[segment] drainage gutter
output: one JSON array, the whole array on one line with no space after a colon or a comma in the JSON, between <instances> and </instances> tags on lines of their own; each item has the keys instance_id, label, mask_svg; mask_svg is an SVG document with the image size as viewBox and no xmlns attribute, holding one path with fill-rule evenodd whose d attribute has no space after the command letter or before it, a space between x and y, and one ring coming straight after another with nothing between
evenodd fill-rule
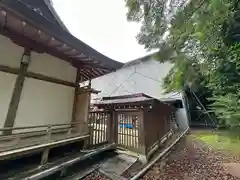
<instances>
[{"instance_id":1,"label":"drainage gutter","mask_svg":"<svg viewBox=\"0 0 240 180\"><path fill-rule=\"evenodd\" d=\"M116 149L116 144L111 144L109 145L104 147L97 150L93 152L91 152L83 156L78 157L62 163L61 164L50 168L42 171L33 175L24 178L21 180L38 180L45 177L50 175L74 164L80 161L86 160L86 159L105 151L112 149Z\"/></svg>"},{"instance_id":2,"label":"drainage gutter","mask_svg":"<svg viewBox=\"0 0 240 180\"><path fill-rule=\"evenodd\" d=\"M168 153L168 151L172 149L180 140L189 130L189 126L173 143L162 152L154 159L146 166L139 172L133 177L129 180L136 180L143 176L155 163L167 153Z\"/></svg>"}]
</instances>

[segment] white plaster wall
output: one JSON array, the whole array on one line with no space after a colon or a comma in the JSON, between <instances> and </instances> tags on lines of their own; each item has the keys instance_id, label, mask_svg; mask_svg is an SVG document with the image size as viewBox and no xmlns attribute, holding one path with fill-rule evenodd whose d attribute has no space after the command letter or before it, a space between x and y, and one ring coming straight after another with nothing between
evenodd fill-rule
<instances>
[{"instance_id":1,"label":"white plaster wall","mask_svg":"<svg viewBox=\"0 0 240 180\"><path fill-rule=\"evenodd\" d=\"M164 96L162 87L163 79L168 73L172 66L170 63L161 63L157 61L153 60L149 60L135 65L120 69L120 70L92 80L92 87L103 92L98 94L97 98L105 96L110 96L131 94L136 93L144 93L151 96L155 98L161 98Z\"/></svg>"},{"instance_id":2,"label":"white plaster wall","mask_svg":"<svg viewBox=\"0 0 240 180\"><path fill-rule=\"evenodd\" d=\"M77 69L70 64L70 63L60 59L54 57L50 55L45 53L41 54L33 52L31 54L31 62L29 66L28 71L34 72L37 73L51 77L56 78L67 81L71 82L75 82L76 79Z\"/></svg>"},{"instance_id":3,"label":"white plaster wall","mask_svg":"<svg viewBox=\"0 0 240 180\"><path fill-rule=\"evenodd\" d=\"M24 51L25 50L21 47L12 42L10 39L4 36L0 35L0 65L3 65L15 68L19 68L20 66L21 57Z\"/></svg>"},{"instance_id":4,"label":"white plaster wall","mask_svg":"<svg viewBox=\"0 0 240 180\"><path fill-rule=\"evenodd\" d=\"M72 117L72 112L74 97L74 88L52 83L39 80L32 79L26 77L18 109L14 126L34 126L39 125L58 124L67 123L71 121Z\"/></svg>"},{"instance_id":5,"label":"white plaster wall","mask_svg":"<svg viewBox=\"0 0 240 180\"><path fill-rule=\"evenodd\" d=\"M15 82L16 80L16 75L11 74L2 72L0 72L0 127L3 127L4 125L5 120L8 110L9 105L13 91Z\"/></svg>"}]
</instances>

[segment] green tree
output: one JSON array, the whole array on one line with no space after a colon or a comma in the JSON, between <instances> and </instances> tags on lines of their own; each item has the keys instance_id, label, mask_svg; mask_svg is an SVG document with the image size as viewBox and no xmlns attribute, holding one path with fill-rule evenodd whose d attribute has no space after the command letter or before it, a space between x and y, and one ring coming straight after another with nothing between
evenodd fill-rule
<instances>
[{"instance_id":1,"label":"green tree","mask_svg":"<svg viewBox=\"0 0 240 180\"><path fill-rule=\"evenodd\" d=\"M219 118L225 124L230 127L238 126L236 122L240 122L240 113L237 107L240 95L239 90L240 86L239 67L240 60L239 55L239 45L235 44L240 42L240 19L239 0L170 0L166 1L162 0L151 0L147 1L141 0L126 0L126 5L128 8L127 19L131 21L136 21L143 24L137 37L138 43L144 45L147 50L158 49L157 57L162 61L171 61L174 65L164 81L164 86L167 91L191 88L196 92L206 91L211 101L211 107ZM230 106L235 105L233 109L229 109L219 105L224 103ZM224 108L226 113L221 115Z\"/></svg>"}]
</instances>

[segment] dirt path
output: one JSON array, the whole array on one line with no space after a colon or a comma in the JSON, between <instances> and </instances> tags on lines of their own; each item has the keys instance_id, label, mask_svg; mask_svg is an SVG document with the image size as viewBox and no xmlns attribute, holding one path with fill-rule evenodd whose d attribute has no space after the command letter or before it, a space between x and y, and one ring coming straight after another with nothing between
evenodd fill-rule
<instances>
[{"instance_id":1,"label":"dirt path","mask_svg":"<svg viewBox=\"0 0 240 180\"><path fill-rule=\"evenodd\" d=\"M179 143L173 151L168 157L164 165L159 163L158 163L141 179L146 180L156 180L154 179L163 180L240 180L240 179L233 176L229 174L227 170L224 168L224 164L227 163L240 162L239 159L229 156L223 154L219 152L215 152L210 149L207 145L200 141L191 137L192 136L187 136Z\"/></svg>"}]
</instances>

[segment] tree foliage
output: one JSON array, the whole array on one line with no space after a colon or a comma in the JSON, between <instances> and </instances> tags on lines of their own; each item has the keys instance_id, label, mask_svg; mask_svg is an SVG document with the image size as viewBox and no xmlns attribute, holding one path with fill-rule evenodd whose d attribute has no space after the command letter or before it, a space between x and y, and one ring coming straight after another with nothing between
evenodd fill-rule
<instances>
[{"instance_id":1,"label":"tree foliage","mask_svg":"<svg viewBox=\"0 0 240 180\"><path fill-rule=\"evenodd\" d=\"M157 57L162 61L171 61L174 65L164 81L164 86L166 91L170 91L189 88L196 92L201 91L208 91L208 97L211 101L210 107L219 118L219 123L224 124L229 127L237 127L240 123L240 111L239 107L240 95L240 5L239 0L142 0L126 0L126 5L128 9L127 18L130 21L136 21L142 24L139 34L137 35L137 39L140 44L145 45L145 49L158 49Z\"/></svg>"}]
</instances>

